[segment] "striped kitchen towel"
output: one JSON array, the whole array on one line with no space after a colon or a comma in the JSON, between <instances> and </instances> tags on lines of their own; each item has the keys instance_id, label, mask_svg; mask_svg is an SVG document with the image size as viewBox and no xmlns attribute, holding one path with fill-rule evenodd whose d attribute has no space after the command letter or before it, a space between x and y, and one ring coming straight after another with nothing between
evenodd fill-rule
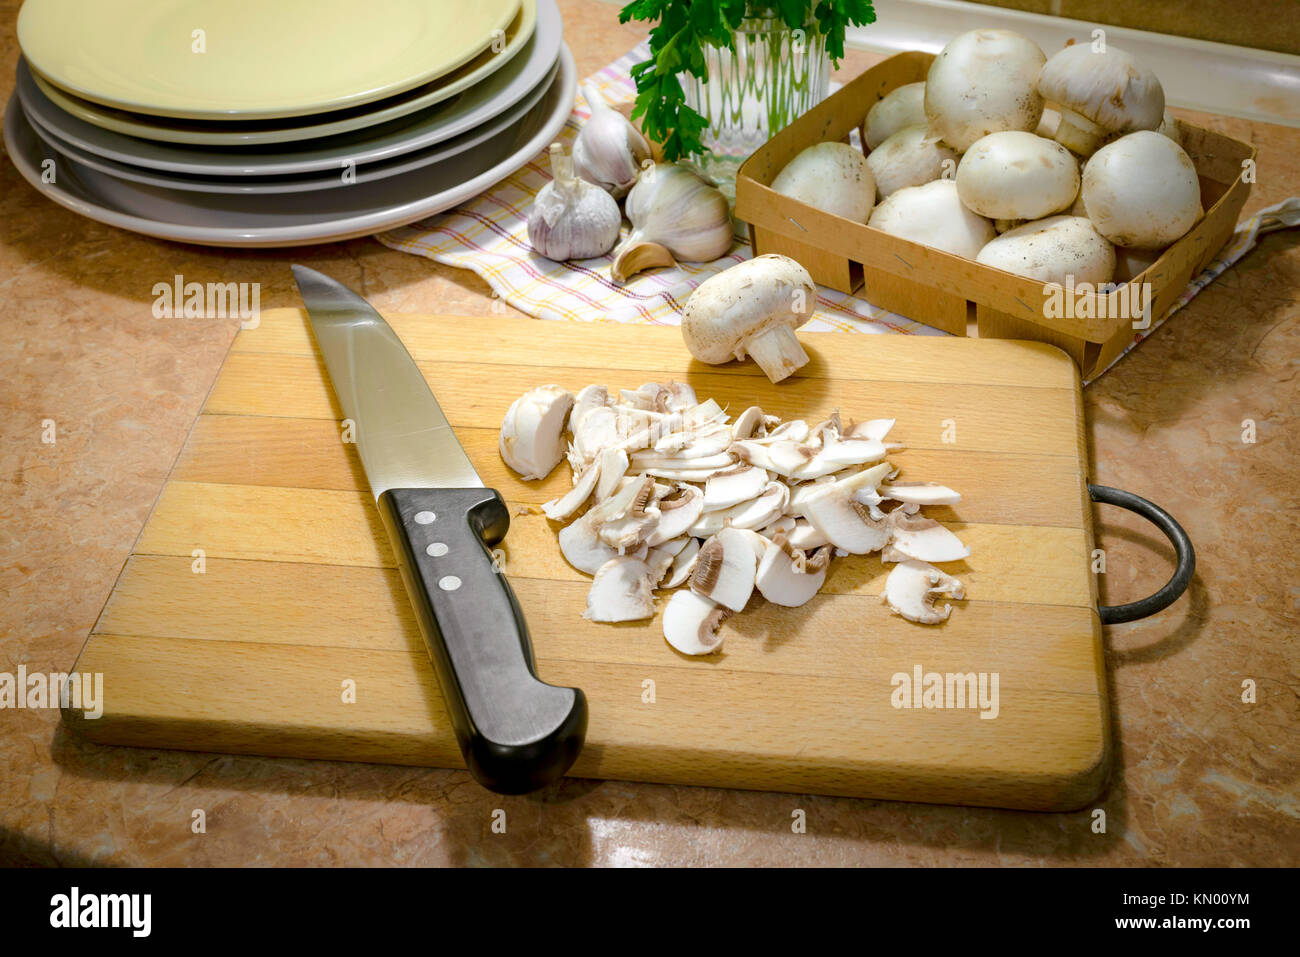
<instances>
[{"instance_id":1,"label":"striped kitchen towel","mask_svg":"<svg viewBox=\"0 0 1300 957\"><path fill-rule=\"evenodd\" d=\"M748 243L739 239L727 256L710 263L686 263L637 275L621 286L610 279L611 256L559 264L533 253L527 239L526 220L535 195L550 178L548 158L543 151L515 173L457 209L375 236L384 245L478 273L508 304L529 315L551 320L598 321L677 325L690 292L705 279L751 256ZM804 328L813 331L841 330L872 334L889 333L942 335L946 333L875 306L863 299L821 287L814 315ZM1191 283L1170 311L1146 330L1135 333L1132 348L1158 328L1160 324L1254 246L1260 231L1297 225L1300 198L1264 210L1239 225L1236 234L1213 263ZM649 55L643 43L588 79L612 106L631 102L636 95L629 68ZM590 111L581 94L559 139L567 148Z\"/></svg>"}]
</instances>

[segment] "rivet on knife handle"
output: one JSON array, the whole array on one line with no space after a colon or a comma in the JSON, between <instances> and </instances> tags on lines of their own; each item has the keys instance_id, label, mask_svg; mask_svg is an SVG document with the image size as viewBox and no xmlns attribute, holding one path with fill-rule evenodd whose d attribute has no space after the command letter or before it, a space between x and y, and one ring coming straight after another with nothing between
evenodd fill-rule
<instances>
[{"instance_id":1,"label":"rivet on knife handle","mask_svg":"<svg viewBox=\"0 0 1300 957\"><path fill-rule=\"evenodd\" d=\"M535 674L529 637L520 607L504 575L495 568L491 547L503 539L509 524L508 508L495 490L480 488L452 489L388 489L378 498L378 507L391 540L467 766L481 785L505 794L532 791L563 775L581 751L587 723L587 705L582 690L546 685Z\"/></svg>"}]
</instances>

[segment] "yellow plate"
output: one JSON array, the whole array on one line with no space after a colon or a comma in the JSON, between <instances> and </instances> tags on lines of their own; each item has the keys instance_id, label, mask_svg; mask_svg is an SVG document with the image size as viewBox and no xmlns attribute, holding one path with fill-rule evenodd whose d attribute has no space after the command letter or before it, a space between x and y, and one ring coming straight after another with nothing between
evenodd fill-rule
<instances>
[{"instance_id":1,"label":"yellow plate","mask_svg":"<svg viewBox=\"0 0 1300 957\"><path fill-rule=\"evenodd\" d=\"M64 91L105 106L145 114L203 120L284 118L354 107L410 90L463 66L503 37L522 0L294 0L94 0L27 0L18 14L18 41L32 68Z\"/></svg>"},{"instance_id":2,"label":"yellow plate","mask_svg":"<svg viewBox=\"0 0 1300 957\"><path fill-rule=\"evenodd\" d=\"M532 37L537 21L537 0L523 0L518 13L507 29L502 43L494 43L468 63L449 74L378 103L312 116L313 123L287 126L285 120L241 121L206 121L144 115L101 105L66 92L33 70L32 75L38 87L60 109L88 123L117 133L155 141L212 146L233 146L292 142L353 131L405 116L458 95L506 65Z\"/></svg>"}]
</instances>

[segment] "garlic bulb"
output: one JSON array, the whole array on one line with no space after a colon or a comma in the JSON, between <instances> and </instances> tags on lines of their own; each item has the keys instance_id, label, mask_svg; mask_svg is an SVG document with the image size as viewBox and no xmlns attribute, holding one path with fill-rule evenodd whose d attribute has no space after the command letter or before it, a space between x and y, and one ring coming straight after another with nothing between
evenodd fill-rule
<instances>
[{"instance_id":1,"label":"garlic bulb","mask_svg":"<svg viewBox=\"0 0 1300 957\"><path fill-rule=\"evenodd\" d=\"M633 229L616 252L612 270L613 279L620 282L647 268L675 265L677 260L700 262L717 259L729 251L733 242L733 228L727 201L723 194L688 167L678 164L655 164L647 159L625 202L625 211Z\"/></svg>"},{"instance_id":2,"label":"garlic bulb","mask_svg":"<svg viewBox=\"0 0 1300 957\"><path fill-rule=\"evenodd\" d=\"M650 144L635 126L620 113L606 104L591 83L583 86L583 93L592 111L590 117L580 130L574 143L572 156L575 172L584 180L599 186L616 199L624 197L635 182L642 163L651 157Z\"/></svg>"},{"instance_id":3,"label":"garlic bulb","mask_svg":"<svg viewBox=\"0 0 1300 957\"><path fill-rule=\"evenodd\" d=\"M551 260L585 259L601 256L610 251L617 242L621 224L621 215L616 201L602 189L575 176L572 158L565 154L559 142L549 147L553 179L539 191L528 219L528 237L534 251Z\"/></svg>"}]
</instances>

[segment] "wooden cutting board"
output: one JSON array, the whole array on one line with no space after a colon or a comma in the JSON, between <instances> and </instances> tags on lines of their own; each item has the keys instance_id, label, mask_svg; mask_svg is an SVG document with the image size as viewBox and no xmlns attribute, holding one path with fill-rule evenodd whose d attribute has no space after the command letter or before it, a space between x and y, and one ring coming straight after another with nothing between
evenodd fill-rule
<instances>
[{"instance_id":1,"label":"wooden cutting board","mask_svg":"<svg viewBox=\"0 0 1300 957\"><path fill-rule=\"evenodd\" d=\"M504 546L504 565L529 622L542 679L583 688L590 701L590 728L576 776L1040 809L1076 809L1092 799L1104 784L1110 753L1099 621L1089 559L1093 547L1079 381L1067 356L1042 344L955 338L810 334L803 337L812 360L795 379L773 386L751 362L712 368L690 360L674 328L472 317L394 316L391 323L416 358L485 483L500 490L517 512ZM301 311L264 312L259 328L241 331L76 667L104 674L104 714L96 720L67 709L64 719L90 740L116 744L450 767L463 765L353 445L343 441L340 415ZM621 388L675 377L734 411L755 403L783 417L895 417L902 480L937 480L964 493L959 507L927 510L961 535L972 557L944 568L965 582L968 595L942 627L920 627L891 614L880 598L887 568L875 556L836 559L821 594L798 610L774 607L758 597L724 625L724 653L704 658L681 657L663 641L660 621L607 626L582 619L588 580L565 564L539 504L569 488L567 466L540 482L522 483L498 459L497 428L510 402L527 388L552 381L574 391L593 382ZM895 674L911 675L932 673L998 676L998 714L990 708L897 707Z\"/></svg>"}]
</instances>

